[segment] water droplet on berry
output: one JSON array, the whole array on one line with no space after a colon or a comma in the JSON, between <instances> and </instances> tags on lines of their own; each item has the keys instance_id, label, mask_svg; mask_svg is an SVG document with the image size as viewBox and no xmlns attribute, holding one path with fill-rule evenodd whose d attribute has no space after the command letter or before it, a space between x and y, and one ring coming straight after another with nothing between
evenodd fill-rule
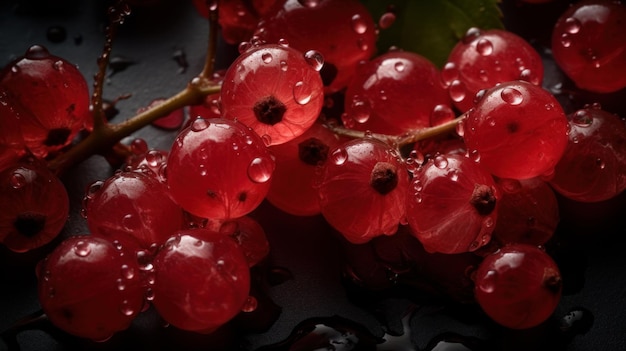
<instances>
[{"instance_id":1,"label":"water droplet on berry","mask_svg":"<svg viewBox=\"0 0 626 351\"><path fill-rule=\"evenodd\" d=\"M267 64L271 63L273 58L271 54L272 53L265 52L267 53L263 53L261 57L263 62Z\"/></svg>"},{"instance_id":2,"label":"water droplet on berry","mask_svg":"<svg viewBox=\"0 0 626 351\"><path fill-rule=\"evenodd\" d=\"M593 116L590 115L586 110L582 109L577 111L572 115L572 121L576 126L581 127L588 127L592 125L593 121Z\"/></svg>"},{"instance_id":3,"label":"water droplet on berry","mask_svg":"<svg viewBox=\"0 0 626 351\"><path fill-rule=\"evenodd\" d=\"M520 80L523 80L535 85L539 85L540 81L540 78L536 75L535 75L533 71L529 69L523 69L520 73Z\"/></svg>"},{"instance_id":4,"label":"water droplet on berry","mask_svg":"<svg viewBox=\"0 0 626 351\"><path fill-rule=\"evenodd\" d=\"M135 276L135 270L131 267L127 266L129 265L124 264L121 268L121 273L124 278L129 280L134 278Z\"/></svg>"},{"instance_id":5,"label":"water droplet on berry","mask_svg":"<svg viewBox=\"0 0 626 351\"><path fill-rule=\"evenodd\" d=\"M371 111L368 100L355 99L352 103L352 116L351 116L353 120L359 123L364 123L368 121L370 116Z\"/></svg>"},{"instance_id":6,"label":"water droplet on berry","mask_svg":"<svg viewBox=\"0 0 626 351\"><path fill-rule=\"evenodd\" d=\"M330 158L334 164L339 165L341 165L345 163L348 157L348 154L344 147L340 147L332 152L330 156Z\"/></svg>"},{"instance_id":7,"label":"water droplet on berry","mask_svg":"<svg viewBox=\"0 0 626 351\"><path fill-rule=\"evenodd\" d=\"M454 181L455 182L457 181L459 177L459 173L457 169L451 168L447 170L446 174L450 180Z\"/></svg>"},{"instance_id":8,"label":"water droplet on berry","mask_svg":"<svg viewBox=\"0 0 626 351\"><path fill-rule=\"evenodd\" d=\"M518 105L522 103L523 101L523 97L522 93L518 90L514 88L507 87L502 90L500 95L501 95L502 100L509 104L514 105Z\"/></svg>"},{"instance_id":9,"label":"water droplet on berry","mask_svg":"<svg viewBox=\"0 0 626 351\"><path fill-rule=\"evenodd\" d=\"M32 45L26 52L24 56L28 59L33 60L39 60L48 58L50 55L49 51L44 47L39 45Z\"/></svg>"},{"instance_id":10,"label":"water droplet on berry","mask_svg":"<svg viewBox=\"0 0 626 351\"><path fill-rule=\"evenodd\" d=\"M478 288L487 293L490 293L494 291L498 274L497 272L493 270L489 270L482 279L479 280L479 283Z\"/></svg>"},{"instance_id":11,"label":"water droplet on berry","mask_svg":"<svg viewBox=\"0 0 626 351\"><path fill-rule=\"evenodd\" d=\"M462 120L458 122L455 128L455 130L458 136L463 137L464 135L465 130L464 129L464 121Z\"/></svg>"},{"instance_id":12,"label":"water droplet on berry","mask_svg":"<svg viewBox=\"0 0 626 351\"><path fill-rule=\"evenodd\" d=\"M91 251L91 247L90 247L89 243L81 240L76 243L74 247L74 252L77 256L81 257L85 257L89 255Z\"/></svg>"},{"instance_id":13,"label":"water droplet on berry","mask_svg":"<svg viewBox=\"0 0 626 351\"><path fill-rule=\"evenodd\" d=\"M492 54L493 52L493 43L489 40L485 38L481 38L477 43L476 45L476 49L479 54L483 56L488 56Z\"/></svg>"},{"instance_id":14,"label":"water droplet on berry","mask_svg":"<svg viewBox=\"0 0 626 351\"><path fill-rule=\"evenodd\" d=\"M437 168L442 169L446 168L448 165L448 160L445 156L441 155L437 155L433 160L434 164Z\"/></svg>"},{"instance_id":15,"label":"water droplet on berry","mask_svg":"<svg viewBox=\"0 0 626 351\"><path fill-rule=\"evenodd\" d=\"M270 135L269 134L265 134L261 136L261 139L264 145L266 146L270 146L272 143L272 139Z\"/></svg>"},{"instance_id":16,"label":"water droplet on berry","mask_svg":"<svg viewBox=\"0 0 626 351\"><path fill-rule=\"evenodd\" d=\"M468 44L475 40L475 39L481 35L481 30L475 27L470 27L466 32L463 38L462 37L462 41L464 44Z\"/></svg>"},{"instance_id":17,"label":"water droplet on berry","mask_svg":"<svg viewBox=\"0 0 626 351\"><path fill-rule=\"evenodd\" d=\"M575 34L579 32L581 28L581 24L579 20L575 18L571 17L570 17L566 19L565 20L565 25L564 29L567 33L571 34Z\"/></svg>"},{"instance_id":18,"label":"water droplet on berry","mask_svg":"<svg viewBox=\"0 0 626 351\"><path fill-rule=\"evenodd\" d=\"M268 181L271 177L274 170L274 163L271 159L264 157L257 157L252 160L248 167L248 176L253 182L260 183L264 183Z\"/></svg>"},{"instance_id":19,"label":"water droplet on berry","mask_svg":"<svg viewBox=\"0 0 626 351\"><path fill-rule=\"evenodd\" d=\"M475 162L479 162L481 158L479 153L478 150L471 150L468 155L470 159L471 159Z\"/></svg>"},{"instance_id":20,"label":"water droplet on berry","mask_svg":"<svg viewBox=\"0 0 626 351\"><path fill-rule=\"evenodd\" d=\"M314 8L315 7L319 4L320 0L298 0L298 1L302 6L310 8Z\"/></svg>"},{"instance_id":21,"label":"water droplet on berry","mask_svg":"<svg viewBox=\"0 0 626 351\"><path fill-rule=\"evenodd\" d=\"M560 38L560 42L563 47L567 48L571 46L572 42L571 36L567 33L563 33Z\"/></svg>"},{"instance_id":22,"label":"water droplet on berry","mask_svg":"<svg viewBox=\"0 0 626 351\"><path fill-rule=\"evenodd\" d=\"M466 96L467 91L464 84L459 80L453 80L448 89L449 94L451 99L455 102L460 102L464 100Z\"/></svg>"},{"instance_id":23,"label":"water droplet on berry","mask_svg":"<svg viewBox=\"0 0 626 351\"><path fill-rule=\"evenodd\" d=\"M126 286L122 279L120 278L116 280L116 285L118 290L121 291L125 290Z\"/></svg>"},{"instance_id":24,"label":"water droplet on berry","mask_svg":"<svg viewBox=\"0 0 626 351\"><path fill-rule=\"evenodd\" d=\"M241 310L244 312L252 312L256 310L258 306L258 302L256 298L252 296L248 296L246 300L243 305Z\"/></svg>"},{"instance_id":25,"label":"water droplet on berry","mask_svg":"<svg viewBox=\"0 0 626 351\"><path fill-rule=\"evenodd\" d=\"M23 187L27 183L26 179L23 174L15 172L11 176L9 180L10 185L15 189L19 189Z\"/></svg>"},{"instance_id":26,"label":"water droplet on berry","mask_svg":"<svg viewBox=\"0 0 626 351\"><path fill-rule=\"evenodd\" d=\"M386 29L390 27L394 23L396 19L396 15L394 13L390 12L385 12L387 13L382 14L380 18L379 17L378 25L380 29Z\"/></svg>"},{"instance_id":27,"label":"water droplet on berry","mask_svg":"<svg viewBox=\"0 0 626 351\"><path fill-rule=\"evenodd\" d=\"M367 30L367 23L365 19L360 15L356 14L352 16L351 21L353 30L358 34L364 34Z\"/></svg>"},{"instance_id":28,"label":"water droplet on berry","mask_svg":"<svg viewBox=\"0 0 626 351\"><path fill-rule=\"evenodd\" d=\"M203 118L196 118L192 123L190 127L192 131L197 132L204 130L209 127L210 123L209 121Z\"/></svg>"},{"instance_id":29,"label":"water droplet on berry","mask_svg":"<svg viewBox=\"0 0 626 351\"><path fill-rule=\"evenodd\" d=\"M599 167L597 168L604 169L606 167L606 163L600 158L597 158L596 161L596 165Z\"/></svg>"},{"instance_id":30,"label":"water droplet on berry","mask_svg":"<svg viewBox=\"0 0 626 351\"><path fill-rule=\"evenodd\" d=\"M459 78L459 72L456 65L452 62L447 62L444 66L441 71L441 75L443 83L447 86L449 86L454 80L458 80Z\"/></svg>"},{"instance_id":31,"label":"water droplet on berry","mask_svg":"<svg viewBox=\"0 0 626 351\"><path fill-rule=\"evenodd\" d=\"M357 41L357 47L358 47L363 51L367 51L369 49L369 45L367 43L364 39L365 38L359 38Z\"/></svg>"},{"instance_id":32,"label":"water droplet on berry","mask_svg":"<svg viewBox=\"0 0 626 351\"><path fill-rule=\"evenodd\" d=\"M324 64L324 59L323 55L319 52L315 50L308 50L304 55L305 60L314 70L319 71L321 70Z\"/></svg>"},{"instance_id":33,"label":"water droplet on berry","mask_svg":"<svg viewBox=\"0 0 626 351\"><path fill-rule=\"evenodd\" d=\"M311 100L312 94L310 87L303 82L299 80L294 86L293 91L293 95L296 102L301 105L305 105L306 104Z\"/></svg>"},{"instance_id":34,"label":"water droplet on berry","mask_svg":"<svg viewBox=\"0 0 626 351\"><path fill-rule=\"evenodd\" d=\"M405 66L404 62L399 61L394 64L394 69L399 72L403 72L405 68Z\"/></svg>"},{"instance_id":35,"label":"water droplet on berry","mask_svg":"<svg viewBox=\"0 0 626 351\"><path fill-rule=\"evenodd\" d=\"M282 71L286 72L288 69L288 63L286 61L282 60L280 62L280 67Z\"/></svg>"},{"instance_id":36,"label":"water droplet on berry","mask_svg":"<svg viewBox=\"0 0 626 351\"><path fill-rule=\"evenodd\" d=\"M149 287L145 289L145 291L144 295L146 300L149 301L153 301L155 296L154 290L151 288Z\"/></svg>"},{"instance_id":37,"label":"water droplet on berry","mask_svg":"<svg viewBox=\"0 0 626 351\"><path fill-rule=\"evenodd\" d=\"M455 116L454 111L447 105L440 104L435 106L430 116L430 120L431 126L436 126L452 120Z\"/></svg>"},{"instance_id":38,"label":"water droplet on berry","mask_svg":"<svg viewBox=\"0 0 626 351\"><path fill-rule=\"evenodd\" d=\"M136 252L136 260L139 266L140 270L145 271L151 271L153 270L152 257L146 250L140 250Z\"/></svg>"},{"instance_id":39,"label":"water droplet on berry","mask_svg":"<svg viewBox=\"0 0 626 351\"><path fill-rule=\"evenodd\" d=\"M133 308L131 307L129 302L127 301L129 300L124 300L121 305L120 308L121 313L126 316L132 316L135 312Z\"/></svg>"}]
</instances>

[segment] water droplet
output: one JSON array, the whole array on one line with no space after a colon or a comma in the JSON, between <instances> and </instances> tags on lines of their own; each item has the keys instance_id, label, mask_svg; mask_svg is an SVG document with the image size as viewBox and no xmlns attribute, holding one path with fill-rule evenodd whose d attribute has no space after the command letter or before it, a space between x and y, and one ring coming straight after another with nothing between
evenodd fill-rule
<instances>
[{"instance_id":1,"label":"water droplet","mask_svg":"<svg viewBox=\"0 0 626 351\"><path fill-rule=\"evenodd\" d=\"M458 136L463 137L464 135L465 130L464 129L464 120L460 120L457 124L455 128L455 130Z\"/></svg>"},{"instance_id":2,"label":"water droplet","mask_svg":"<svg viewBox=\"0 0 626 351\"><path fill-rule=\"evenodd\" d=\"M28 59L33 60L47 59L50 55L49 51L44 47L39 45L32 45L26 52L24 56Z\"/></svg>"},{"instance_id":3,"label":"water droplet","mask_svg":"<svg viewBox=\"0 0 626 351\"><path fill-rule=\"evenodd\" d=\"M207 120L203 118L196 118L192 123L190 127L192 131L197 132L199 132L206 129L210 126L210 122Z\"/></svg>"},{"instance_id":4,"label":"water droplet","mask_svg":"<svg viewBox=\"0 0 626 351\"><path fill-rule=\"evenodd\" d=\"M9 180L10 185L15 189L19 189L26 185L27 181L23 174L16 172L14 172L11 176Z\"/></svg>"},{"instance_id":5,"label":"water droplet","mask_svg":"<svg viewBox=\"0 0 626 351\"><path fill-rule=\"evenodd\" d=\"M261 57L262 57L262 61L267 64L271 63L273 58L271 54L272 53L266 52L264 53L263 53Z\"/></svg>"},{"instance_id":6,"label":"water droplet","mask_svg":"<svg viewBox=\"0 0 626 351\"><path fill-rule=\"evenodd\" d=\"M436 126L444 123L450 121L455 118L454 112L449 105L444 105L440 104L435 106L430 116L430 122L431 126Z\"/></svg>"},{"instance_id":7,"label":"water droplet","mask_svg":"<svg viewBox=\"0 0 626 351\"><path fill-rule=\"evenodd\" d=\"M448 160L445 156L441 155L437 155L433 160L435 167L442 169L446 168L448 165Z\"/></svg>"},{"instance_id":8,"label":"water droplet","mask_svg":"<svg viewBox=\"0 0 626 351\"><path fill-rule=\"evenodd\" d=\"M124 264L121 268L121 273L124 278L129 280L134 278L135 276L135 270L131 267L127 266L129 265Z\"/></svg>"},{"instance_id":9,"label":"water droplet","mask_svg":"<svg viewBox=\"0 0 626 351\"><path fill-rule=\"evenodd\" d=\"M466 32L463 38L462 37L462 42L465 44L469 44L481 35L481 33L480 29L475 27L470 27Z\"/></svg>"},{"instance_id":10,"label":"water droplet","mask_svg":"<svg viewBox=\"0 0 626 351\"><path fill-rule=\"evenodd\" d=\"M74 251L77 256L81 257L85 257L89 255L91 251L91 248L89 243L81 240L77 242L74 246Z\"/></svg>"},{"instance_id":11,"label":"water droplet","mask_svg":"<svg viewBox=\"0 0 626 351\"><path fill-rule=\"evenodd\" d=\"M255 157L251 162L248 167L248 176L253 182L260 183L264 183L271 179L275 164L271 158L263 157Z\"/></svg>"},{"instance_id":12,"label":"water droplet","mask_svg":"<svg viewBox=\"0 0 626 351\"><path fill-rule=\"evenodd\" d=\"M405 68L405 63L401 61L399 61L394 64L394 69L398 72L403 72Z\"/></svg>"},{"instance_id":13,"label":"water droplet","mask_svg":"<svg viewBox=\"0 0 626 351\"><path fill-rule=\"evenodd\" d=\"M378 25L380 29L388 29L394 23L396 19L396 15L394 13L390 12L385 12L387 13L382 14L380 18L379 17Z\"/></svg>"},{"instance_id":14,"label":"water droplet","mask_svg":"<svg viewBox=\"0 0 626 351\"><path fill-rule=\"evenodd\" d=\"M315 50L308 50L304 55L304 57L307 63L312 66L314 70L319 71L321 70L324 64L324 59L323 55L319 52Z\"/></svg>"},{"instance_id":15,"label":"water droplet","mask_svg":"<svg viewBox=\"0 0 626 351\"><path fill-rule=\"evenodd\" d=\"M131 307L129 302L127 301L129 300L124 300L121 305L120 308L121 313L126 316L132 316L135 312L133 308Z\"/></svg>"},{"instance_id":16,"label":"water droplet","mask_svg":"<svg viewBox=\"0 0 626 351\"><path fill-rule=\"evenodd\" d=\"M451 62L447 62L444 66L441 71L441 74L442 80L446 86L449 86L454 80L458 80L459 76L459 72L456 65Z\"/></svg>"},{"instance_id":17,"label":"water droplet","mask_svg":"<svg viewBox=\"0 0 626 351\"><path fill-rule=\"evenodd\" d=\"M153 301L155 296L154 290L152 288L148 287L143 291L145 291L145 295L144 295L146 300L149 301Z\"/></svg>"},{"instance_id":18,"label":"water droplet","mask_svg":"<svg viewBox=\"0 0 626 351\"><path fill-rule=\"evenodd\" d=\"M587 110L583 109L577 111L573 114L571 119L572 123L579 127L588 127L592 125L593 123L593 117Z\"/></svg>"},{"instance_id":19,"label":"water droplet","mask_svg":"<svg viewBox=\"0 0 626 351\"><path fill-rule=\"evenodd\" d=\"M475 162L479 162L481 158L480 153L479 154L478 150L471 150L468 155L470 159L471 159Z\"/></svg>"},{"instance_id":20,"label":"water droplet","mask_svg":"<svg viewBox=\"0 0 626 351\"><path fill-rule=\"evenodd\" d=\"M370 117L371 111L370 106L368 101L355 98L352 103L351 109L351 115L352 119L358 123L364 123L368 121Z\"/></svg>"},{"instance_id":21,"label":"water droplet","mask_svg":"<svg viewBox=\"0 0 626 351\"><path fill-rule=\"evenodd\" d=\"M342 147L335 149L331 154L330 157L333 163L337 165L341 165L345 163L348 157L348 153L346 149Z\"/></svg>"},{"instance_id":22,"label":"water droplet","mask_svg":"<svg viewBox=\"0 0 626 351\"><path fill-rule=\"evenodd\" d=\"M252 296L248 296L246 300L243 305L241 310L244 312L252 312L256 310L258 306L258 302L256 298Z\"/></svg>"},{"instance_id":23,"label":"water droplet","mask_svg":"<svg viewBox=\"0 0 626 351\"><path fill-rule=\"evenodd\" d=\"M571 17L565 19L564 25L565 24L564 28L565 32L571 34L575 34L579 32L581 28L581 24L579 20L575 18Z\"/></svg>"},{"instance_id":24,"label":"water droplet","mask_svg":"<svg viewBox=\"0 0 626 351\"><path fill-rule=\"evenodd\" d=\"M364 39L365 38L359 38L357 41L357 47L358 47L363 51L367 51L369 49L369 45L367 43Z\"/></svg>"},{"instance_id":25,"label":"water droplet","mask_svg":"<svg viewBox=\"0 0 626 351\"><path fill-rule=\"evenodd\" d=\"M365 19L360 15L358 14L354 14L351 19L352 23L352 27L354 31L358 34L364 34L367 30L367 23Z\"/></svg>"},{"instance_id":26,"label":"water droplet","mask_svg":"<svg viewBox=\"0 0 626 351\"><path fill-rule=\"evenodd\" d=\"M478 288L487 293L491 293L495 290L496 282L498 276L497 272L493 270L489 270L482 279L479 279L479 281Z\"/></svg>"},{"instance_id":27,"label":"water droplet","mask_svg":"<svg viewBox=\"0 0 626 351\"><path fill-rule=\"evenodd\" d=\"M457 169L453 168L449 168L446 173L449 179L456 182L458 180L459 176L459 172Z\"/></svg>"},{"instance_id":28,"label":"water droplet","mask_svg":"<svg viewBox=\"0 0 626 351\"><path fill-rule=\"evenodd\" d=\"M279 45L285 47L289 47L289 41L287 39L283 38L279 38L277 42Z\"/></svg>"},{"instance_id":29,"label":"water droplet","mask_svg":"<svg viewBox=\"0 0 626 351\"><path fill-rule=\"evenodd\" d=\"M296 102L301 105L305 105L306 104L311 100L312 96L312 92L309 85L308 85L301 81L299 81L294 85L293 90L293 95Z\"/></svg>"},{"instance_id":30,"label":"water droplet","mask_svg":"<svg viewBox=\"0 0 626 351\"><path fill-rule=\"evenodd\" d=\"M514 88L506 87L508 88L504 88L501 92L501 98L506 102L509 104L514 105L518 105L522 103L523 101L523 93L518 90Z\"/></svg>"},{"instance_id":31,"label":"water droplet","mask_svg":"<svg viewBox=\"0 0 626 351\"><path fill-rule=\"evenodd\" d=\"M606 163L600 158L597 158L596 161L596 165L599 167L597 168L604 169L606 167Z\"/></svg>"},{"instance_id":32,"label":"water droplet","mask_svg":"<svg viewBox=\"0 0 626 351\"><path fill-rule=\"evenodd\" d=\"M459 80L454 80L450 85L448 89L449 94L451 99L455 102L460 102L464 100L466 96L467 90L464 84Z\"/></svg>"},{"instance_id":33,"label":"water droplet","mask_svg":"<svg viewBox=\"0 0 626 351\"><path fill-rule=\"evenodd\" d=\"M116 281L116 285L118 290L121 291L125 290L126 286L122 279L120 278L119 277Z\"/></svg>"},{"instance_id":34,"label":"water droplet","mask_svg":"<svg viewBox=\"0 0 626 351\"><path fill-rule=\"evenodd\" d=\"M269 134L265 134L261 136L261 139L264 145L267 146L271 146L272 144L272 139L270 135Z\"/></svg>"},{"instance_id":35,"label":"water droplet","mask_svg":"<svg viewBox=\"0 0 626 351\"><path fill-rule=\"evenodd\" d=\"M476 49L479 54L483 56L488 56L492 54L493 52L493 43L489 40L485 38L480 38L482 39L479 39L476 45Z\"/></svg>"},{"instance_id":36,"label":"water droplet","mask_svg":"<svg viewBox=\"0 0 626 351\"><path fill-rule=\"evenodd\" d=\"M140 250L136 252L136 257L140 270L145 271L151 271L153 270L152 257L146 250Z\"/></svg>"}]
</instances>

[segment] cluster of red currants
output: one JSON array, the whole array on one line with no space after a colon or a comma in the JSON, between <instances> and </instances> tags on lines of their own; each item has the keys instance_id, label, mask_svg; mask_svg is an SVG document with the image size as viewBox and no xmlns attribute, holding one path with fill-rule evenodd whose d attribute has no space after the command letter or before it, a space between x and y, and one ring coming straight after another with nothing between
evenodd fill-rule
<instances>
[{"instance_id":1,"label":"cluster of red currants","mask_svg":"<svg viewBox=\"0 0 626 351\"><path fill-rule=\"evenodd\" d=\"M152 150L140 139L134 141L125 166L108 179L92 183L85 195L82 208L91 233L65 239L38 267L40 303L53 324L72 334L101 341L128 326L149 304L169 323L184 330L212 332L242 311L254 310L249 269L264 259L270 248L262 228L249 216L265 199L280 210L298 216L320 215L351 245L362 245L404 231L429 254L469 254L476 258L474 268L463 273L472 284L473 298L493 320L509 328L526 329L546 321L560 302L562 278L557 265L544 249L560 219L555 192L574 201L595 202L613 198L626 190L626 122L597 104L567 112L550 92L543 88L543 62L537 51L524 39L506 30L470 28L451 52L442 70L420 54L393 48L376 56L377 32L393 24L393 12L385 13L377 23L364 5L357 0L219 1L214 3L194 1L202 15L219 9L219 21L225 41L239 44L239 55L228 69L213 76L222 92L207 96L203 105L190 106L191 119L179 130L171 150ZM87 85L74 66L37 45L0 73L0 209L0 241L13 251L25 251L48 243L62 230L70 204L62 184L44 163L70 147L81 131L92 132ZM626 7L611 1L578 1L554 25L552 52L558 65L582 89L602 93L625 89L626 33ZM396 275L402 271L396 257L380 257ZM354 269L353 278L368 285L367 276ZM426 131L438 134L427 139L413 137ZM76 286L89 286L90 295Z\"/></svg>"}]
</instances>

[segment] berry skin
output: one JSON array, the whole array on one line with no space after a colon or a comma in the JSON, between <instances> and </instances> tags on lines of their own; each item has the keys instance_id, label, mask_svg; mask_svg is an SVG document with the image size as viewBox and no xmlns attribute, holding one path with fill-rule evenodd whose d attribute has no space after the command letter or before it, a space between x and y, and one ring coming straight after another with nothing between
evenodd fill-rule
<instances>
[{"instance_id":1,"label":"berry skin","mask_svg":"<svg viewBox=\"0 0 626 351\"><path fill-rule=\"evenodd\" d=\"M626 189L626 123L616 115L603 110L598 107L587 107L579 110L568 116L570 125L569 142L565 153L555 168L554 176L550 179L550 183L557 192L570 199L583 202L596 202L610 199L618 195Z\"/></svg>"},{"instance_id":2,"label":"berry skin","mask_svg":"<svg viewBox=\"0 0 626 351\"><path fill-rule=\"evenodd\" d=\"M304 133L316 120L321 110L324 100L323 87L319 73L312 64L308 63L303 53L292 48L275 43L251 47L240 55L229 67L225 74L221 92L222 116L228 119L235 119L251 128L262 137L266 145L277 145L290 140Z\"/></svg>"},{"instance_id":3,"label":"berry skin","mask_svg":"<svg viewBox=\"0 0 626 351\"><path fill-rule=\"evenodd\" d=\"M50 242L60 234L68 218L69 210L69 199L66 189L59 179L48 169L43 165L34 160L22 160L0 172L0 241L9 249L16 252L25 252L42 246Z\"/></svg>"},{"instance_id":4,"label":"berry skin","mask_svg":"<svg viewBox=\"0 0 626 351\"><path fill-rule=\"evenodd\" d=\"M478 164L463 155L451 154L446 156L438 155L431 159L415 174L406 196L407 208L406 217L410 228L423 245L426 251L451 254L475 251L489 242L496 222L498 212L496 207L499 195L493 177Z\"/></svg>"},{"instance_id":5,"label":"berry skin","mask_svg":"<svg viewBox=\"0 0 626 351\"><path fill-rule=\"evenodd\" d=\"M193 229L177 232L157 253L154 260L154 294L153 305L159 313L167 322L180 329L208 333L223 325L240 312L248 296L250 287L250 275L247 261L238 244L228 236L221 233L203 229Z\"/></svg>"},{"instance_id":6,"label":"berry skin","mask_svg":"<svg viewBox=\"0 0 626 351\"><path fill-rule=\"evenodd\" d=\"M470 28L462 40L457 43L450 53L447 62L442 70L442 76L450 96L459 110L464 112L473 107L476 94L483 89L489 89L499 83L517 80L524 80L538 86L542 83L544 70L541 58L536 50L524 39L509 31L497 29L483 30L476 28Z\"/></svg>"},{"instance_id":7,"label":"berry skin","mask_svg":"<svg viewBox=\"0 0 626 351\"><path fill-rule=\"evenodd\" d=\"M397 135L418 129L441 123L454 118L454 113L450 107L451 101L441 82L441 78L439 70L431 61L420 55L410 52L395 50L381 55L359 66L346 91L345 98L345 113L342 117L344 123L347 127L358 130Z\"/></svg>"},{"instance_id":8,"label":"berry skin","mask_svg":"<svg viewBox=\"0 0 626 351\"><path fill-rule=\"evenodd\" d=\"M526 179L551 173L564 152L567 145L568 122L564 112L558 101L547 90L524 81L512 81L500 84L486 91L462 123L464 139L471 157L480 162L483 167L499 178Z\"/></svg>"},{"instance_id":9,"label":"berry skin","mask_svg":"<svg viewBox=\"0 0 626 351\"><path fill-rule=\"evenodd\" d=\"M562 288L561 274L556 264L548 254L535 246L524 244L511 244L503 247L494 253L486 256L475 272L475 296L477 301L486 314L499 324L512 329L527 329L538 325L546 320L554 311L560 300Z\"/></svg>"},{"instance_id":10,"label":"berry skin","mask_svg":"<svg viewBox=\"0 0 626 351\"><path fill-rule=\"evenodd\" d=\"M5 67L0 73L0 94L2 101L7 103L11 113L3 118L19 118L19 130L10 131L20 135L30 152L37 157L41 158L70 144L74 137L83 129L91 129L92 125L91 116L89 112L89 92L86 81L76 66L62 58L52 55L44 48L40 46L32 46L23 56Z\"/></svg>"},{"instance_id":11,"label":"berry skin","mask_svg":"<svg viewBox=\"0 0 626 351\"><path fill-rule=\"evenodd\" d=\"M347 140L339 137L320 123L316 123L304 133L304 134L293 140L283 144L270 147L270 149L276 157L276 168L273 180L266 198L271 204L285 212L299 216L309 216L316 215L321 213L317 190L314 186L317 168L324 165L328 158L330 150Z\"/></svg>"},{"instance_id":12,"label":"berry skin","mask_svg":"<svg viewBox=\"0 0 626 351\"><path fill-rule=\"evenodd\" d=\"M581 89L599 93L607 93L626 88L626 34L626 6L619 2L607 0L587 0L577 2L568 8L560 17L554 27L552 34L552 50L554 59L557 64L574 83Z\"/></svg>"},{"instance_id":13,"label":"berry skin","mask_svg":"<svg viewBox=\"0 0 626 351\"><path fill-rule=\"evenodd\" d=\"M183 227L183 213L181 208L171 200L166 186L155 178L147 174L136 172L118 172L103 182L98 181L90 186L83 203L88 226L92 233L108 237L112 241L117 239L123 242L128 238L135 239L142 248L147 249L154 245L161 245L176 231Z\"/></svg>"},{"instance_id":14,"label":"berry skin","mask_svg":"<svg viewBox=\"0 0 626 351\"><path fill-rule=\"evenodd\" d=\"M366 7L360 2L356 0L318 0L314 1L288 0L277 3L283 5L263 17L256 34L261 39L269 43L276 43L280 40L285 41L292 47L302 52L314 50L320 53L324 58L324 65L320 72L323 80L326 94L335 93L345 88L351 80L360 61L368 60L375 54L377 36L375 22Z\"/></svg>"},{"instance_id":15,"label":"berry skin","mask_svg":"<svg viewBox=\"0 0 626 351\"><path fill-rule=\"evenodd\" d=\"M167 162L167 181L172 199L185 210L201 218L222 219L236 218L247 214L253 210L262 202L268 191L275 166L273 157L259 136L248 127L236 121L225 119L204 119L200 118L193 121L190 126L178 135L170 151Z\"/></svg>"},{"instance_id":16,"label":"berry skin","mask_svg":"<svg viewBox=\"0 0 626 351\"><path fill-rule=\"evenodd\" d=\"M67 237L38 267L38 294L43 310L54 325L70 334L98 341L105 341L116 333L129 327L132 321L144 306L144 290L139 272L139 268L134 260L134 255L104 238L87 235Z\"/></svg>"},{"instance_id":17,"label":"berry skin","mask_svg":"<svg viewBox=\"0 0 626 351\"><path fill-rule=\"evenodd\" d=\"M327 160L316 180L322 214L327 221L349 241L353 243L365 243L377 236L394 234L405 213L405 200L409 179L408 170L394 149L377 140L365 138L349 141L331 150Z\"/></svg>"}]
</instances>

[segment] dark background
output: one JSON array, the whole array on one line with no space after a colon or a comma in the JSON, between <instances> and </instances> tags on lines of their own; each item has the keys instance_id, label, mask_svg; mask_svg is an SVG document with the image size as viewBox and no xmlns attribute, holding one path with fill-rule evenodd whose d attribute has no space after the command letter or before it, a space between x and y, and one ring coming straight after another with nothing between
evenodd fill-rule
<instances>
[{"instance_id":1,"label":"dark background","mask_svg":"<svg viewBox=\"0 0 626 351\"><path fill-rule=\"evenodd\" d=\"M263 224L273 249L267 262L285 280L280 284L262 286L274 304L267 302L266 319L271 320L271 315L280 314L274 324L252 327L246 322L213 338L164 328L152 309L141 315L130 329L101 344L82 341L44 326L19 333L17 339L23 350L120 349L132 348L173 350L198 349L211 350L228 349L231 340L239 340L244 349L251 350L286 339L297 324L310 318L340 316L365 327L367 333L378 336L384 334L383 325L397 329L406 307L413 304L402 297L393 297L379 301L374 309L355 304L348 296L340 278L344 257L341 245L321 217L297 218L286 215L265 203L251 215ZM567 290L555 314L555 321L571 310L583 309L593 316L593 325L586 333L561 341L556 322L549 327L521 332L505 332L474 314L464 317L453 314L432 312L446 309L438 305L426 305L410 322L414 349L425 349L429 341L446 331L481 338L509 339L503 349L584 351L593 350L626 350L626 261L621 238L625 233L626 201L623 195L614 200L599 204L580 206L561 199L563 219L558 235L567 236L559 263L572 275ZM179 91L202 69L207 43L208 23L197 14L190 1L161 1L150 7L137 7L121 28L114 42L112 56L134 63L125 69L109 76L104 89L104 98L110 100L127 93L133 96L116 104L120 112L113 122L129 117L156 98L168 97ZM1 0L0 5L0 67L21 55L33 44L43 45L53 54L77 64L89 82L96 71L96 60L103 47L106 2L71 0L42 1L34 0ZM33 266L55 243L30 253L17 255L0 247L0 331L5 330L22 318L39 310ZM560 0L548 5L525 5L512 1L504 1L502 8L508 28L530 39L545 55L551 24L568 3ZM62 236L87 233L86 224L79 214L81 200L85 187L95 180L105 179L114 170L101 158L95 155L62 178L71 196L72 215ZM150 147L168 149L175 135L149 126L133 135L147 140ZM568 82L547 58L545 86L549 88L567 88ZM566 93L559 96L565 107L571 109L599 98L590 94L572 96ZM623 92L602 98L603 106L623 114ZM50 26L61 26L67 30L67 38L55 44L46 37ZM234 48L223 45L217 61L217 68L225 68L236 52ZM174 58L174 54L183 51L189 66L184 72ZM371 310L385 309L386 323L382 322ZM0 350L9 347L0 341ZM445 350L465 350L461 348L449 348Z\"/></svg>"}]
</instances>

